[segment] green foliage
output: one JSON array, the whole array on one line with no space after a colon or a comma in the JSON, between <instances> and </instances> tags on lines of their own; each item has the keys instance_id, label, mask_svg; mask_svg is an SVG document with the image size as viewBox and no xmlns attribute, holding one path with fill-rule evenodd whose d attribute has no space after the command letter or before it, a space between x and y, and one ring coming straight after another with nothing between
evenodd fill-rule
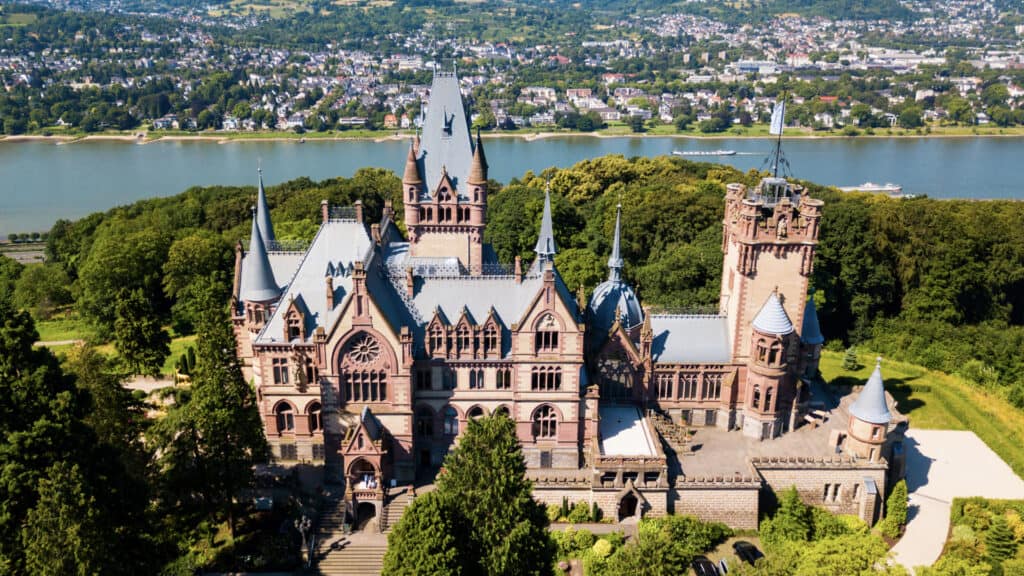
<instances>
[{"instance_id":1,"label":"green foliage","mask_svg":"<svg viewBox=\"0 0 1024 576\"><path fill-rule=\"evenodd\" d=\"M659 518L644 518L640 523L636 540L623 548L608 560L608 574L632 574L659 575L680 574L686 572L692 559L696 556L706 552L732 535L732 531L721 523L705 523L691 516L666 516Z\"/></svg>"},{"instance_id":2,"label":"green foliage","mask_svg":"<svg viewBox=\"0 0 1024 576\"><path fill-rule=\"evenodd\" d=\"M994 565L1000 564L1004 560L1014 557L1018 547L1017 543L1014 539L1014 535L1008 526L1005 516L1001 514L996 514L988 531L985 538L986 550L986 557Z\"/></svg>"},{"instance_id":3,"label":"green foliage","mask_svg":"<svg viewBox=\"0 0 1024 576\"><path fill-rule=\"evenodd\" d=\"M8 299L12 298L17 281L25 267L25 266L13 259L0 254L0 299Z\"/></svg>"},{"instance_id":4,"label":"green foliage","mask_svg":"<svg viewBox=\"0 0 1024 576\"><path fill-rule=\"evenodd\" d=\"M121 358L132 373L158 376L166 358L170 353L170 335L161 327L157 314L148 297L138 288L122 294L116 305L116 318L114 324L114 337L116 346Z\"/></svg>"},{"instance_id":5,"label":"green foliage","mask_svg":"<svg viewBox=\"0 0 1024 576\"><path fill-rule=\"evenodd\" d=\"M774 516L761 523L760 533L762 541L767 548L773 549L787 542L803 542L810 539L813 519L811 508L802 502L795 486L783 492L780 498L779 507Z\"/></svg>"},{"instance_id":6,"label":"green foliage","mask_svg":"<svg viewBox=\"0 0 1024 576\"><path fill-rule=\"evenodd\" d=\"M431 539L433 550L447 550L467 574L543 574L549 572L555 551L553 543L547 532L548 521L544 507L532 499L531 484L525 477L525 464L512 420L500 414L490 417L469 420L457 446L448 453L444 465L444 472L437 479L437 494L451 501L450 523L456 528L453 541L441 543ZM396 549L396 553L389 552L389 573L417 573L418 567ZM430 538L411 527L405 532L407 539ZM403 546L396 541L389 541L389 546Z\"/></svg>"},{"instance_id":7,"label":"green foliage","mask_svg":"<svg viewBox=\"0 0 1024 576\"><path fill-rule=\"evenodd\" d=\"M886 502L886 517L880 524L880 529L883 535L891 539L898 538L907 520L908 508L908 493L905 480L900 480L893 488Z\"/></svg>"},{"instance_id":8,"label":"green foliage","mask_svg":"<svg viewBox=\"0 0 1024 576\"><path fill-rule=\"evenodd\" d=\"M590 507L585 501L580 501L573 506L568 516L568 520L573 523L585 523L591 521L591 512Z\"/></svg>"},{"instance_id":9,"label":"green foliage","mask_svg":"<svg viewBox=\"0 0 1024 576\"><path fill-rule=\"evenodd\" d=\"M399 522L388 536L388 548L384 558L383 573L399 575L434 575L441 576L462 574L462 567L468 563L458 540L464 533L465 527L461 525L457 506L450 497L439 491L431 491L415 499L405 512Z\"/></svg>"},{"instance_id":10,"label":"green foliage","mask_svg":"<svg viewBox=\"0 0 1024 576\"><path fill-rule=\"evenodd\" d=\"M858 360L855 346L847 349L844 357L842 366L843 370L854 371L858 370L862 367Z\"/></svg>"},{"instance_id":11,"label":"green foliage","mask_svg":"<svg viewBox=\"0 0 1024 576\"><path fill-rule=\"evenodd\" d=\"M561 513L562 511L562 507L558 505L554 504L550 504L546 506L546 515L550 523L556 522L563 517Z\"/></svg>"},{"instance_id":12,"label":"green foliage","mask_svg":"<svg viewBox=\"0 0 1024 576\"><path fill-rule=\"evenodd\" d=\"M73 301L70 289L71 281L60 265L46 264L29 266L25 268L18 279L13 292L13 300L16 306L28 310L36 319L48 319L58 307L69 304Z\"/></svg>"}]
</instances>

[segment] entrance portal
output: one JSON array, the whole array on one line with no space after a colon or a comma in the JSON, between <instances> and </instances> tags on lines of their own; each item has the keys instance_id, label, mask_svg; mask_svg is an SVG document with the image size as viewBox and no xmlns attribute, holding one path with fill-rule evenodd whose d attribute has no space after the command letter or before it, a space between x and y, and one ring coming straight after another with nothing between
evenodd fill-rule
<instances>
[{"instance_id":1,"label":"entrance portal","mask_svg":"<svg viewBox=\"0 0 1024 576\"><path fill-rule=\"evenodd\" d=\"M628 518L632 518L636 515L638 504L638 499L633 493L629 493L622 498L619 505L618 514L618 520L622 521Z\"/></svg>"},{"instance_id":2,"label":"entrance portal","mask_svg":"<svg viewBox=\"0 0 1024 576\"><path fill-rule=\"evenodd\" d=\"M366 528L370 521L376 517L376 506L370 502L361 502L357 505L356 512L356 521L355 526L357 530L362 530Z\"/></svg>"}]
</instances>

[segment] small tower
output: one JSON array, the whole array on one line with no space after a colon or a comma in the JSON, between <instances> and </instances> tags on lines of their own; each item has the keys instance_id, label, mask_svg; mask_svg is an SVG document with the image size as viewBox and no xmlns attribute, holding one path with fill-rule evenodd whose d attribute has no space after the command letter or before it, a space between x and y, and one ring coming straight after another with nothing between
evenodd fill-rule
<instances>
[{"instance_id":1,"label":"small tower","mask_svg":"<svg viewBox=\"0 0 1024 576\"><path fill-rule=\"evenodd\" d=\"M414 140L410 145L406 161L402 182L403 188L405 223L410 231L410 236L419 223L421 210L419 202L422 191L423 183L417 160L417 147Z\"/></svg>"},{"instance_id":2,"label":"small tower","mask_svg":"<svg viewBox=\"0 0 1024 576\"><path fill-rule=\"evenodd\" d=\"M239 298L244 303L246 324L251 332L258 332L269 318L271 306L280 298L281 291L274 277L265 246L259 220L258 208L253 213L253 219L249 250L243 259Z\"/></svg>"},{"instance_id":3,"label":"small tower","mask_svg":"<svg viewBox=\"0 0 1024 576\"><path fill-rule=\"evenodd\" d=\"M785 411L792 408L794 392L789 367L788 351L795 329L781 302L777 292L773 291L751 323L751 338L750 347L753 352L747 362L747 375L743 427L744 435L761 440L778 436L782 431Z\"/></svg>"},{"instance_id":4,"label":"small tower","mask_svg":"<svg viewBox=\"0 0 1024 576\"><path fill-rule=\"evenodd\" d=\"M892 414L888 408L881 371L881 356L876 361L876 367L858 396L851 406L846 447L847 451L860 458L876 461L882 458L883 450L887 435L888 425L892 419Z\"/></svg>"},{"instance_id":5,"label":"small tower","mask_svg":"<svg viewBox=\"0 0 1024 576\"><path fill-rule=\"evenodd\" d=\"M632 287L621 278L624 261L621 255L621 203L617 208L612 250L607 263L609 270L608 279L595 288L588 307L588 323L590 330L591 349L596 350L603 344L612 326L617 322L633 335L636 328L643 324L645 315L637 296Z\"/></svg>"},{"instance_id":6,"label":"small tower","mask_svg":"<svg viewBox=\"0 0 1024 576\"><path fill-rule=\"evenodd\" d=\"M547 263L553 263L554 257L557 251L557 247L554 239L551 213L550 198L550 191L546 190L541 226L537 242L534 250L537 255L537 265L542 267L539 269L543 271L543 266Z\"/></svg>"},{"instance_id":7,"label":"small tower","mask_svg":"<svg viewBox=\"0 0 1024 576\"><path fill-rule=\"evenodd\" d=\"M808 290L808 297L805 305L803 321L800 336L801 343L800 354L800 367L799 374L802 379L811 380L816 376L818 372L821 349L825 340L821 332L816 310L814 295L815 291L813 287Z\"/></svg>"}]
</instances>

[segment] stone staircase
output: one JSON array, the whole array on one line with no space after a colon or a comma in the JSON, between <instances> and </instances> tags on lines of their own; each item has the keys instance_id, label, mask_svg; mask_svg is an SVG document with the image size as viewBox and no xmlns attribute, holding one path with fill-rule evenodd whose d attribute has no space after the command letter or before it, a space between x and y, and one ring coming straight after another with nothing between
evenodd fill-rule
<instances>
[{"instance_id":1,"label":"stone staircase","mask_svg":"<svg viewBox=\"0 0 1024 576\"><path fill-rule=\"evenodd\" d=\"M382 571L383 559L387 549L386 537L380 534L355 533L340 543L337 549L331 550L317 562L317 573L324 576L363 576L380 575Z\"/></svg>"},{"instance_id":2,"label":"stone staircase","mask_svg":"<svg viewBox=\"0 0 1024 576\"><path fill-rule=\"evenodd\" d=\"M405 510L413 500L411 491L408 487L399 492L391 494L384 508L383 516L380 521L380 525L383 532L388 533L401 518Z\"/></svg>"},{"instance_id":3,"label":"stone staircase","mask_svg":"<svg viewBox=\"0 0 1024 576\"><path fill-rule=\"evenodd\" d=\"M661 437L666 440L677 453L683 450L689 441L686 429L674 423L668 416L661 412L653 410L648 410L648 417Z\"/></svg>"}]
</instances>

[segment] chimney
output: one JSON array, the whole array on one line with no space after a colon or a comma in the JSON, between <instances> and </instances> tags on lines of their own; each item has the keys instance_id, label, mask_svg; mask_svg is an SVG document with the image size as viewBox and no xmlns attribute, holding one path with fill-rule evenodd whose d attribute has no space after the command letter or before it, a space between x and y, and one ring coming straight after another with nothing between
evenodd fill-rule
<instances>
[{"instance_id":1,"label":"chimney","mask_svg":"<svg viewBox=\"0 0 1024 576\"><path fill-rule=\"evenodd\" d=\"M326 224L329 220L329 205L328 200L324 199L321 203L321 211L322 223Z\"/></svg>"},{"instance_id":2,"label":"chimney","mask_svg":"<svg viewBox=\"0 0 1024 576\"><path fill-rule=\"evenodd\" d=\"M354 204L355 214L355 218L357 222L362 223L364 222L363 213L363 204L361 200L356 200Z\"/></svg>"},{"instance_id":3,"label":"chimney","mask_svg":"<svg viewBox=\"0 0 1024 576\"><path fill-rule=\"evenodd\" d=\"M333 310L334 306L334 291L333 280L332 276L329 275L325 277L326 289L326 294L327 310L329 311Z\"/></svg>"},{"instance_id":4,"label":"chimney","mask_svg":"<svg viewBox=\"0 0 1024 576\"><path fill-rule=\"evenodd\" d=\"M392 200L386 200L384 206L383 212L383 216L388 219L393 219L394 213L393 204Z\"/></svg>"},{"instance_id":5,"label":"chimney","mask_svg":"<svg viewBox=\"0 0 1024 576\"><path fill-rule=\"evenodd\" d=\"M522 270L521 257L516 254L514 262L514 272L515 282L518 284L522 282Z\"/></svg>"},{"instance_id":6,"label":"chimney","mask_svg":"<svg viewBox=\"0 0 1024 576\"><path fill-rule=\"evenodd\" d=\"M415 279L412 267L406 267L406 288L407 296L410 298L414 297L415 285Z\"/></svg>"},{"instance_id":7,"label":"chimney","mask_svg":"<svg viewBox=\"0 0 1024 576\"><path fill-rule=\"evenodd\" d=\"M380 244L381 240L380 225L377 223L372 223L371 226L371 237L376 244Z\"/></svg>"}]
</instances>

